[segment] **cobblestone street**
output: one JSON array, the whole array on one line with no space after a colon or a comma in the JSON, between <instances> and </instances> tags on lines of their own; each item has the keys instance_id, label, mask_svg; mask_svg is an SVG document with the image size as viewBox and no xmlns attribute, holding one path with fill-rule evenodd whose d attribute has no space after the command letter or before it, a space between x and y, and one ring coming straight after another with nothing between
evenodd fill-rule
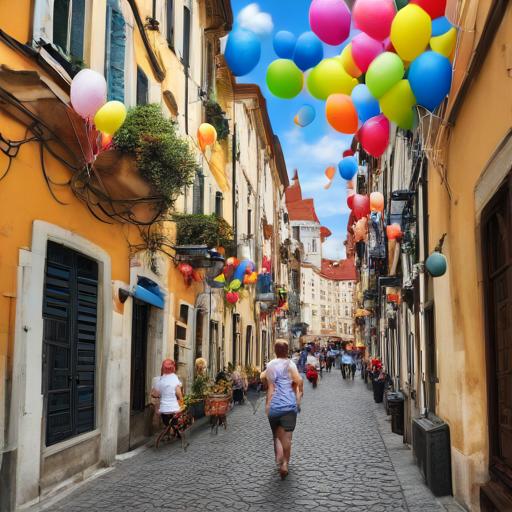
<instances>
[{"instance_id":1,"label":"cobblestone street","mask_svg":"<svg viewBox=\"0 0 512 512\"><path fill-rule=\"evenodd\" d=\"M210 434L209 429L196 432L186 454L182 453L179 444L163 445L157 453L150 448L131 458L118 461L114 469L84 484L47 509L67 512L176 510L180 512L217 511L267 512L284 510L297 511L360 512L441 511L445 510L422 483L416 483L411 491L416 501L423 496L423 504L406 503L403 490L378 426L383 419L382 404L374 404L372 395L357 374L355 381L343 380L338 370L324 376L316 390L306 383L302 409L294 437L289 477L281 482L275 469L270 432L262 402L255 416L250 404L236 406L228 418L228 431L220 430L218 436Z\"/></svg>"}]
</instances>

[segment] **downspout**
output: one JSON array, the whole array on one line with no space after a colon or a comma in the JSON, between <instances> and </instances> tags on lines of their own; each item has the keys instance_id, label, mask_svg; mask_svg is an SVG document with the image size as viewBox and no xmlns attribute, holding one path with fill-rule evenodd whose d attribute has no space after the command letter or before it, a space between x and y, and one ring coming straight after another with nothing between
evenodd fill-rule
<instances>
[{"instance_id":1,"label":"downspout","mask_svg":"<svg viewBox=\"0 0 512 512\"><path fill-rule=\"evenodd\" d=\"M236 179L237 161L237 129L236 122L233 125L232 150L232 208L233 224L234 242L235 250L237 251L238 242L237 235L237 214L236 195L237 183Z\"/></svg>"}]
</instances>

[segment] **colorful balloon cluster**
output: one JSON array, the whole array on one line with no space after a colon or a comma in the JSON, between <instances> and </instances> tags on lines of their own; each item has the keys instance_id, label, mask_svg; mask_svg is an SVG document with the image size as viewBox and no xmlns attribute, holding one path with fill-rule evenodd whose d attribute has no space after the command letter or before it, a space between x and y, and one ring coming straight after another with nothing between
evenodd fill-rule
<instances>
[{"instance_id":1,"label":"colorful balloon cluster","mask_svg":"<svg viewBox=\"0 0 512 512\"><path fill-rule=\"evenodd\" d=\"M89 123L94 124L98 130L102 132L102 140L101 145L104 147L109 144L114 134L123 124L127 113L124 104L118 101L112 101L106 102L107 96L107 85L103 75L91 69L83 69L74 77L71 84L70 93L71 104L76 112Z\"/></svg>"},{"instance_id":2,"label":"colorful balloon cluster","mask_svg":"<svg viewBox=\"0 0 512 512\"><path fill-rule=\"evenodd\" d=\"M254 263L246 259L239 262L236 258L232 257L227 260L222 273L217 277L208 281L208 284L213 288L224 289L224 297L227 303L233 305L239 302L241 295L241 291L245 285L250 285L256 283L258 274L254 271L255 267Z\"/></svg>"},{"instance_id":3,"label":"colorful balloon cluster","mask_svg":"<svg viewBox=\"0 0 512 512\"><path fill-rule=\"evenodd\" d=\"M414 0L398 2L391 0L357 0L351 13L343 0L312 0L308 17L311 30L297 37L290 32L282 31L276 34L273 41L274 51L279 58L270 64L267 71L267 85L272 94L281 99L293 99L303 90L306 70L308 92L315 98L326 102L326 115L328 123L336 130L345 134L356 134L363 148L373 157L381 157L389 144L390 120L406 131L413 126L413 105L420 105L432 111L441 104L451 88L452 78L452 59L457 39L457 31L445 17L446 0ZM261 51L258 37L236 28L229 37L225 56L234 73L241 76L259 60ZM342 44L349 38L352 21L360 31L344 49L339 57L324 59L323 43L334 46ZM297 114L295 121L299 126L307 126Z\"/></svg>"}]
</instances>

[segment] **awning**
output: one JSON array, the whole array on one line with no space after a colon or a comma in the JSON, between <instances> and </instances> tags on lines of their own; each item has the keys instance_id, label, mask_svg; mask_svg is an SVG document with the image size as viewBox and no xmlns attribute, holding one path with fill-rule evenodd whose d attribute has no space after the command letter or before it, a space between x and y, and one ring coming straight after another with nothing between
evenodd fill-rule
<instances>
[{"instance_id":1,"label":"awning","mask_svg":"<svg viewBox=\"0 0 512 512\"><path fill-rule=\"evenodd\" d=\"M163 310L165 303L165 294L154 281L150 280L149 278L138 276L138 284L134 286L133 297L138 299L142 301L155 306Z\"/></svg>"}]
</instances>

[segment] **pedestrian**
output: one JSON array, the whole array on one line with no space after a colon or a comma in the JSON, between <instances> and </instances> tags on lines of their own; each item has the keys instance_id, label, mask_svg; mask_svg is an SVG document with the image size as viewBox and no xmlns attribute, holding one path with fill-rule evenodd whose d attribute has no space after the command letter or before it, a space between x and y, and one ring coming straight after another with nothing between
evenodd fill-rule
<instances>
[{"instance_id":1,"label":"pedestrian","mask_svg":"<svg viewBox=\"0 0 512 512\"><path fill-rule=\"evenodd\" d=\"M352 379L353 381L355 376L356 370L356 361L355 357L351 354L352 360L351 369Z\"/></svg>"},{"instance_id":2,"label":"pedestrian","mask_svg":"<svg viewBox=\"0 0 512 512\"><path fill-rule=\"evenodd\" d=\"M354 362L353 358L350 354L349 352L345 351L342 356L342 375L344 379L348 377L350 377L350 373L352 366Z\"/></svg>"},{"instance_id":3,"label":"pedestrian","mask_svg":"<svg viewBox=\"0 0 512 512\"><path fill-rule=\"evenodd\" d=\"M154 379L151 397L160 399L159 412L166 429L171 422L171 428L174 424L173 421L174 415L182 409L177 401L182 399L182 384L177 376L175 372L175 363L172 359L167 359L162 363L161 376Z\"/></svg>"},{"instance_id":4,"label":"pedestrian","mask_svg":"<svg viewBox=\"0 0 512 512\"><path fill-rule=\"evenodd\" d=\"M306 350L302 350L299 357L297 364L299 373L301 374L305 374L306 372L306 368L307 354Z\"/></svg>"},{"instance_id":5,"label":"pedestrian","mask_svg":"<svg viewBox=\"0 0 512 512\"><path fill-rule=\"evenodd\" d=\"M296 424L297 414L300 410L300 401L303 394L303 382L294 363L287 358L288 352L288 343L283 339L277 340L274 349L277 358L269 362L264 373L268 383L266 410L273 436L276 462L281 479L285 479L288 474L288 465L290 457L292 438Z\"/></svg>"},{"instance_id":6,"label":"pedestrian","mask_svg":"<svg viewBox=\"0 0 512 512\"><path fill-rule=\"evenodd\" d=\"M334 360L334 358L333 353L331 348L330 347L327 351L326 356L326 368L327 372L331 372L331 368L333 364Z\"/></svg>"}]
</instances>

